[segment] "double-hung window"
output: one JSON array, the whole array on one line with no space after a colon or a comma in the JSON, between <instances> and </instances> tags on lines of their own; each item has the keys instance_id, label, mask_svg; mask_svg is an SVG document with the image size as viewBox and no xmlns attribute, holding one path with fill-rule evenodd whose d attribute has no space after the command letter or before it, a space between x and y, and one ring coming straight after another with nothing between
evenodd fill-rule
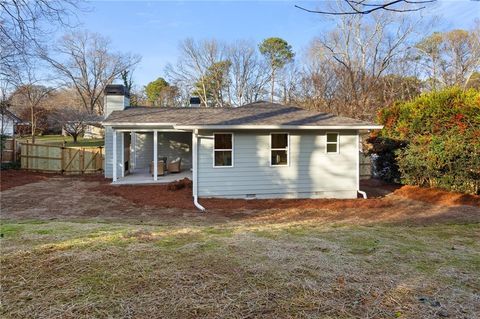
<instances>
[{"instance_id":1,"label":"double-hung window","mask_svg":"<svg viewBox=\"0 0 480 319\"><path fill-rule=\"evenodd\" d=\"M233 133L215 133L214 136L214 167L233 167Z\"/></svg>"},{"instance_id":2,"label":"double-hung window","mask_svg":"<svg viewBox=\"0 0 480 319\"><path fill-rule=\"evenodd\" d=\"M289 133L271 133L271 166L289 166Z\"/></svg>"},{"instance_id":3,"label":"double-hung window","mask_svg":"<svg viewBox=\"0 0 480 319\"><path fill-rule=\"evenodd\" d=\"M326 153L330 153L334 154L335 153L339 153L339 134L335 132L333 133L326 133Z\"/></svg>"}]
</instances>

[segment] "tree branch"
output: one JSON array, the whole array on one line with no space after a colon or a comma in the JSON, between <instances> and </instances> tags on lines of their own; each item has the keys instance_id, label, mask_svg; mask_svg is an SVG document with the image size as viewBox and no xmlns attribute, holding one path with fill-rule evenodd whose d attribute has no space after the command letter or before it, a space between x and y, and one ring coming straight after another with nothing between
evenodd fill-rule
<instances>
[{"instance_id":1,"label":"tree branch","mask_svg":"<svg viewBox=\"0 0 480 319\"><path fill-rule=\"evenodd\" d=\"M373 12L380 10L395 12L412 12L421 10L427 7L421 4L433 3L438 0L391 0L376 4L371 3L367 3L363 0L362 1L354 0L342 0L347 4L350 9L342 11L316 10L309 9L295 4L295 7L301 10L311 13L329 15L367 15ZM404 7L397 7L400 5L404 5Z\"/></svg>"}]
</instances>

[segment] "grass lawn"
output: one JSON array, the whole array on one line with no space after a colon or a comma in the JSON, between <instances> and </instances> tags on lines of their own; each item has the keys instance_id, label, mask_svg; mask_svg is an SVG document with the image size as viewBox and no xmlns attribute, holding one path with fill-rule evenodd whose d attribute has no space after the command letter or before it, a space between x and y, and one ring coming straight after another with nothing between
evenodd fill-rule
<instances>
[{"instance_id":1,"label":"grass lawn","mask_svg":"<svg viewBox=\"0 0 480 319\"><path fill-rule=\"evenodd\" d=\"M53 317L172 318L368 318L435 318L446 316L453 318L473 318L480 313L480 228L478 224L397 225L379 224L365 225L326 223L311 221L258 223L236 220L214 223L205 222L144 225L139 221L83 219L72 221L26 220L3 220L1 227L1 245L2 301L0 313L3 318Z\"/></svg>"},{"instance_id":2,"label":"grass lawn","mask_svg":"<svg viewBox=\"0 0 480 319\"><path fill-rule=\"evenodd\" d=\"M73 143L73 139L71 136L53 135L45 135L43 136L36 136L35 139L36 143L55 145L62 146L64 141L66 142L66 146L73 147L95 147L104 146L104 139L83 139L83 137L78 137L77 143ZM24 137L22 138L18 138L19 141L24 141L29 140L31 143L31 137Z\"/></svg>"}]
</instances>

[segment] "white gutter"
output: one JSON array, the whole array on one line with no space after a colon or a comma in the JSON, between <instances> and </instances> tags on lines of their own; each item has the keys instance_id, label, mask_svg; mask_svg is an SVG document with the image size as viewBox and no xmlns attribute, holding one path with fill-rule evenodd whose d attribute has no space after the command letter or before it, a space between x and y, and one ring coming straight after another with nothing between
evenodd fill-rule
<instances>
[{"instance_id":1,"label":"white gutter","mask_svg":"<svg viewBox=\"0 0 480 319\"><path fill-rule=\"evenodd\" d=\"M115 122L102 122L102 126L122 127L126 126L139 127L157 127L162 126L164 127L169 126L179 130L186 130L190 131L195 129L224 130L239 129L237 130L250 129L262 130L269 129L291 129L310 130L339 129L363 130L382 129L384 125L316 125L318 126L312 125L176 125L176 123L155 123Z\"/></svg>"},{"instance_id":2,"label":"white gutter","mask_svg":"<svg viewBox=\"0 0 480 319\"><path fill-rule=\"evenodd\" d=\"M106 126L142 126L140 127L148 126L146 127L155 126L170 126L172 127L176 125L176 123L170 123L160 122L152 123L146 122L148 123L136 122L101 122L101 125Z\"/></svg>"},{"instance_id":3,"label":"white gutter","mask_svg":"<svg viewBox=\"0 0 480 319\"><path fill-rule=\"evenodd\" d=\"M192 180L193 178L192 185L192 190L195 208L196 206L200 211L205 212L206 210L198 201L198 130L194 130L192 134L192 162L193 172Z\"/></svg>"},{"instance_id":4,"label":"white gutter","mask_svg":"<svg viewBox=\"0 0 480 319\"><path fill-rule=\"evenodd\" d=\"M174 127L177 129L182 129L187 130L198 129L221 130L226 130L239 129L237 130L248 129L262 130L271 129L289 129L296 130L294 129L309 130L316 130L323 129L321 130L332 129L358 130L363 129L367 130L374 129L381 129L384 127L381 125L354 125L350 126L346 125L320 125L316 126L296 125L175 125Z\"/></svg>"}]
</instances>

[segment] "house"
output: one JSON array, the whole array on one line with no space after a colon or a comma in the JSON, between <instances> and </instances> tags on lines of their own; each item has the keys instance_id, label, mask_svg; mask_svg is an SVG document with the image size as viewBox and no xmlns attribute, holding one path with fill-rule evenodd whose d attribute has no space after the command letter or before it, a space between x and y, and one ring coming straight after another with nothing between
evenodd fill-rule
<instances>
[{"instance_id":1,"label":"house","mask_svg":"<svg viewBox=\"0 0 480 319\"><path fill-rule=\"evenodd\" d=\"M16 126L20 124L23 124L23 121L14 114L8 110L4 109L3 109L0 114L1 135L10 136L14 136L16 132Z\"/></svg>"},{"instance_id":2,"label":"house","mask_svg":"<svg viewBox=\"0 0 480 319\"><path fill-rule=\"evenodd\" d=\"M104 138L104 129L101 123L96 121L86 122L70 121L65 123L62 129L62 136L67 136L71 135L67 132L73 132L82 130L79 127L81 126L83 130L83 139L100 139Z\"/></svg>"},{"instance_id":3,"label":"house","mask_svg":"<svg viewBox=\"0 0 480 319\"><path fill-rule=\"evenodd\" d=\"M105 107L107 116L103 123L105 130L105 177L112 179L114 183L144 182L151 183L168 181L174 174L158 176L158 160L167 156L168 160L181 157L184 175L192 179L194 204L200 209L204 209L197 200L203 197L246 198L356 198L358 192L363 193L359 188L359 131L381 129L381 126L359 120L310 111L301 108L262 101L235 108L165 107L158 108L146 107L129 107L129 100L120 86L106 88ZM149 167L153 167L153 176L149 171Z\"/></svg>"}]
</instances>

